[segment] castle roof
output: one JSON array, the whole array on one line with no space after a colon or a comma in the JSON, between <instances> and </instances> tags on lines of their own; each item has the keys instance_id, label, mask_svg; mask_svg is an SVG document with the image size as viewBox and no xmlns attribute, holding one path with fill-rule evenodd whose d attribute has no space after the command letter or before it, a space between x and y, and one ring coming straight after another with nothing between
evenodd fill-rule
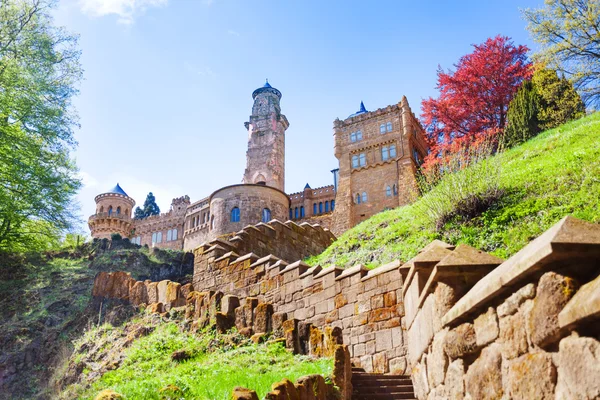
<instances>
[{"instance_id":1,"label":"castle roof","mask_svg":"<svg viewBox=\"0 0 600 400\"><path fill-rule=\"evenodd\" d=\"M360 108L357 112L350 115L349 116L348 118L354 117L361 114L366 113L368 112L365 107L363 102L362 100L360 104Z\"/></svg>"},{"instance_id":2,"label":"castle roof","mask_svg":"<svg viewBox=\"0 0 600 400\"><path fill-rule=\"evenodd\" d=\"M115 187L114 187L109 191L105 193L111 193L123 195L129 197L126 192L122 189L118 183L117 183Z\"/></svg>"},{"instance_id":3,"label":"castle roof","mask_svg":"<svg viewBox=\"0 0 600 400\"><path fill-rule=\"evenodd\" d=\"M256 89L252 94L252 98L255 99L257 95L267 92L277 95L281 99L282 95L280 91L269 84L268 79L267 79L265 84L260 88Z\"/></svg>"},{"instance_id":4,"label":"castle roof","mask_svg":"<svg viewBox=\"0 0 600 400\"><path fill-rule=\"evenodd\" d=\"M310 185L307 183L304 188L305 189L311 189Z\"/></svg>"}]
</instances>

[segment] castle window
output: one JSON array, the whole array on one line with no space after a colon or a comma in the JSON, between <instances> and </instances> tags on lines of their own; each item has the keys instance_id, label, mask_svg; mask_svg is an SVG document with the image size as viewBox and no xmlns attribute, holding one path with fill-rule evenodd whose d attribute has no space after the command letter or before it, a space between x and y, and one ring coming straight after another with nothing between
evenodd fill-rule
<instances>
[{"instance_id":1,"label":"castle window","mask_svg":"<svg viewBox=\"0 0 600 400\"><path fill-rule=\"evenodd\" d=\"M270 221L271 219L271 213L270 209L266 208L264 208L262 212L262 222L266 223Z\"/></svg>"},{"instance_id":2,"label":"castle window","mask_svg":"<svg viewBox=\"0 0 600 400\"><path fill-rule=\"evenodd\" d=\"M362 130L361 132L360 130L356 132L356 140L359 141L363 139Z\"/></svg>"},{"instance_id":3,"label":"castle window","mask_svg":"<svg viewBox=\"0 0 600 400\"><path fill-rule=\"evenodd\" d=\"M335 205L335 200L331 200L331 211L334 211Z\"/></svg>"},{"instance_id":4,"label":"castle window","mask_svg":"<svg viewBox=\"0 0 600 400\"><path fill-rule=\"evenodd\" d=\"M121 210L120 206L118 207L117 208L116 214L119 215L121 214Z\"/></svg>"},{"instance_id":5,"label":"castle window","mask_svg":"<svg viewBox=\"0 0 600 400\"><path fill-rule=\"evenodd\" d=\"M156 233L152 233L152 244L155 244L156 243L157 235Z\"/></svg>"},{"instance_id":6,"label":"castle window","mask_svg":"<svg viewBox=\"0 0 600 400\"><path fill-rule=\"evenodd\" d=\"M313 203L313 215L316 215L317 213L317 204L315 203Z\"/></svg>"},{"instance_id":7,"label":"castle window","mask_svg":"<svg viewBox=\"0 0 600 400\"><path fill-rule=\"evenodd\" d=\"M352 167L354 168L358 168L359 166L359 159L358 155L354 155L353 157L352 155Z\"/></svg>"},{"instance_id":8,"label":"castle window","mask_svg":"<svg viewBox=\"0 0 600 400\"><path fill-rule=\"evenodd\" d=\"M398 194L397 187L397 186L395 183L393 186L393 194L396 195Z\"/></svg>"},{"instance_id":9,"label":"castle window","mask_svg":"<svg viewBox=\"0 0 600 400\"><path fill-rule=\"evenodd\" d=\"M100 211L100 213L103 213L104 212L104 208L105 207L101 206Z\"/></svg>"},{"instance_id":10,"label":"castle window","mask_svg":"<svg viewBox=\"0 0 600 400\"><path fill-rule=\"evenodd\" d=\"M177 229L173 229L172 232L172 240L177 240L178 236L178 231Z\"/></svg>"},{"instance_id":11,"label":"castle window","mask_svg":"<svg viewBox=\"0 0 600 400\"><path fill-rule=\"evenodd\" d=\"M380 133L382 134L386 133L386 126L385 124L381 124L380 127Z\"/></svg>"},{"instance_id":12,"label":"castle window","mask_svg":"<svg viewBox=\"0 0 600 400\"><path fill-rule=\"evenodd\" d=\"M294 211L294 218L297 219L298 219L298 207L296 207Z\"/></svg>"},{"instance_id":13,"label":"castle window","mask_svg":"<svg viewBox=\"0 0 600 400\"><path fill-rule=\"evenodd\" d=\"M108 216L111 216L113 211L113 210L112 206L109 206L108 211Z\"/></svg>"},{"instance_id":14,"label":"castle window","mask_svg":"<svg viewBox=\"0 0 600 400\"><path fill-rule=\"evenodd\" d=\"M395 158L396 156L396 147L395 145L391 145L389 148L389 157L391 158Z\"/></svg>"},{"instance_id":15,"label":"castle window","mask_svg":"<svg viewBox=\"0 0 600 400\"><path fill-rule=\"evenodd\" d=\"M214 217L213 215L210 219L210 228L211 230L214 229Z\"/></svg>"},{"instance_id":16,"label":"castle window","mask_svg":"<svg viewBox=\"0 0 600 400\"><path fill-rule=\"evenodd\" d=\"M359 156L359 166L361 166L361 167L366 165L366 157L365 153L361 153Z\"/></svg>"},{"instance_id":17,"label":"castle window","mask_svg":"<svg viewBox=\"0 0 600 400\"><path fill-rule=\"evenodd\" d=\"M363 203L367 202L367 194L368 193L364 192L362 194L362 201Z\"/></svg>"},{"instance_id":18,"label":"castle window","mask_svg":"<svg viewBox=\"0 0 600 400\"><path fill-rule=\"evenodd\" d=\"M383 146L381 150L381 155L382 161L385 161L389 159L389 153L388 148L387 146Z\"/></svg>"},{"instance_id":19,"label":"castle window","mask_svg":"<svg viewBox=\"0 0 600 400\"><path fill-rule=\"evenodd\" d=\"M390 186L387 186L386 189L386 195L387 197L391 197L392 195L392 190Z\"/></svg>"},{"instance_id":20,"label":"castle window","mask_svg":"<svg viewBox=\"0 0 600 400\"><path fill-rule=\"evenodd\" d=\"M350 135L350 141L352 142L356 142L357 138L356 140L356 132L352 132Z\"/></svg>"},{"instance_id":21,"label":"castle window","mask_svg":"<svg viewBox=\"0 0 600 400\"><path fill-rule=\"evenodd\" d=\"M156 239L157 238L156 244L157 243L161 243L162 241L162 232L158 232L157 235Z\"/></svg>"},{"instance_id":22,"label":"castle window","mask_svg":"<svg viewBox=\"0 0 600 400\"><path fill-rule=\"evenodd\" d=\"M361 196L360 194L356 194L356 204L361 204Z\"/></svg>"},{"instance_id":23,"label":"castle window","mask_svg":"<svg viewBox=\"0 0 600 400\"><path fill-rule=\"evenodd\" d=\"M167 240L166 238L167 242L168 242L172 240L172 232L173 231L169 230L167 232Z\"/></svg>"},{"instance_id":24,"label":"castle window","mask_svg":"<svg viewBox=\"0 0 600 400\"><path fill-rule=\"evenodd\" d=\"M387 132L391 132L392 130L392 124L391 122L387 122L386 126L387 130Z\"/></svg>"},{"instance_id":25,"label":"castle window","mask_svg":"<svg viewBox=\"0 0 600 400\"><path fill-rule=\"evenodd\" d=\"M304 208L302 205L300 208L300 217L303 218L305 217L305 213Z\"/></svg>"},{"instance_id":26,"label":"castle window","mask_svg":"<svg viewBox=\"0 0 600 400\"><path fill-rule=\"evenodd\" d=\"M327 200L325 203L325 212L329 212L329 203Z\"/></svg>"},{"instance_id":27,"label":"castle window","mask_svg":"<svg viewBox=\"0 0 600 400\"><path fill-rule=\"evenodd\" d=\"M234 207L231 211L231 216L230 221L233 222L239 222L240 220L240 210L238 207Z\"/></svg>"},{"instance_id":28,"label":"castle window","mask_svg":"<svg viewBox=\"0 0 600 400\"><path fill-rule=\"evenodd\" d=\"M323 213L323 204L321 201L319 204L319 214Z\"/></svg>"},{"instance_id":29,"label":"castle window","mask_svg":"<svg viewBox=\"0 0 600 400\"><path fill-rule=\"evenodd\" d=\"M291 220L293 219L292 210L290 207L289 212L289 219Z\"/></svg>"}]
</instances>

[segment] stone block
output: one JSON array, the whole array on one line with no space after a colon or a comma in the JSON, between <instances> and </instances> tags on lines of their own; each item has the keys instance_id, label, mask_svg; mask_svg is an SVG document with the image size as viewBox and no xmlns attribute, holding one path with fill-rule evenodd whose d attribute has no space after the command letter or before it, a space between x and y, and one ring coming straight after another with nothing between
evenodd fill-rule
<instances>
[{"instance_id":1,"label":"stone block","mask_svg":"<svg viewBox=\"0 0 600 400\"><path fill-rule=\"evenodd\" d=\"M390 360L389 363L389 367L390 371L389 372L394 375L402 375L406 374L407 370L407 362L405 357L397 357L395 358Z\"/></svg>"},{"instance_id":2,"label":"stone block","mask_svg":"<svg viewBox=\"0 0 600 400\"><path fill-rule=\"evenodd\" d=\"M445 336L444 345L444 349L447 355L452 359L461 358L468 354L475 353L478 349L476 342L476 335L472 323L464 323L449 331Z\"/></svg>"},{"instance_id":3,"label":"stone block","mask_svg":"<svg viewBox=\"0 0 600 400\"><path fill-rule=\"evenodd\" d=\"M482 347L494 341L498 338L499 332L498 320L497 319L496 312L493 307L489 307L487 311L476 318L474 322L474 328L476 336L476 345Z\"/></svg>"},{"instance_id":4,"label":"stone block","mask_svg":"<svg viewBox=\"0 0 600 400\"><path fill-rule=\"evenodd\" d=\"M353 352L352 356L355 357L360 357L366 354L366 345L361 343L360 343L353 346Z\"/></svg>"},{"instance_id":5,"label":"stone block","mask_svg":"<svg viewBox=\"0 0 600 400\"><path fill-rule=\"evenodd\" d=\"M396 327L391 329L392 337L392 344L394 348L398 347L403 346L404 342L403 333L403 331L401 327Z\"/></svg>"},{"instance_id":6,"label":"stone block","mask_svg":"<svg viewBox=\"0 0 600 400\"><path fill-rule=\"evenodd\" d=\"M395 291L390 291L392 292L385 293L384 296L384 307L391 307L395 305L396 305L396 295Z\"/></svg>"},{"instance_id":7,"label":"stone block","mask_svg":"<svg viewBox=\"0 0 600 400\"><path fill-rule=\"evenodd\" d=\"M392 333L390 329L386 330L380 331L375 332L376 351L378 352L386 350L393 348Z\"/></svg>"},{"instance_id":8,"label":"stone block","mask_svg":"<svg viewBox=\"0 0 600 400\"><path fill-rule=\"evenodd\" d=\"M531 399L550 400L555 398L554 393L557 375L556 369L552 361L552 356L548 353L541 352L537 353L529 353L510 361L508 369L508 379L506 380L508 387L508 392L512 399Z\"/></svg>"},{"instance_id":9,"label":"stone block","mask_svg":"<svg viewBox=\"0 0 600 400\"><path fill-rule=\"evenodd\" d=\"M600 275L593 280L583 285L575 294L559 314L558 319L560 328L571 328L576 326L580 323L587 322L600 317Z\"/></svg>"},{"instance_id":10,"label":"stone block","mask_svg":"<svg viewBox=\"0 0 600 400\"><path fill-rule=\"evenodd\" d=\"M215 316L216 322L216 326L217 332L222 334L225 333L232 328L235 324L235 318L230 315L226 314L222 312L217 312Z\"/></svg>"},{"instance_id":11,"label":"stone block","mask_svg":"<svg viewBox=\"0 0 600 400\"><path fill-rule=\"evenodd\" d=\"M275 332L281 334L283 331L283 324L287 319L287 313L283 312L277 312L272 315L272 326L273 332Z\"/></svg>"},{"instance_id":12,"label":"stone block","mask_svg":"<svg viewBox=\"0 0 600 400\"><path fill-rule=\"evenodd\" d=\"M148 300L148 304L150 304L158 302L158 292L157 290L158 282L148 282L146 284Z\"/></svg>"},{"instance_id":13,"label":"stone block","mask_svg":"<svg viewBox=\"0 0 600 400\"><path fill-rule=\"evenodd\" d=\"M462 359L458 359L450 363L447 370L444 383L445 389L446 394L448 399L461 400L464 398L464 362Z\"/></svg>"},{"instance_id":14,"label":"stone block","mask_svg":"<svg viewBox=\"0 0 600 400\"><path fill-rule=\"evenodd\" d=\"M146 286L143 281L137 281L129 287L129 302L133 305L148 304L148 298Z\"/></svg>"},{"instance_id":15,"label":"stone block","mask_svg":"<svg viewBox=\"0 0 600 400\"><path fill-rule=\"evenodd\" d=\"M170 282L171 281L165 280L158 282L157 287L157 302L159 302L165 304L167 301L167 288Z\"/></svg>"},{"instance_id":16,"label":"stone block","mask_svg":"<svg viewBox=\"0 0 600 400\"><path fill-rule=\"evenodd\" d=\"M418 399L426 399L430 389L427 376L427 370L426 365L427 355L423 355L422 360L413 367L411 372L411 376L413 384L414 392Z\"/></svg>"},{"instance_id":17,"label":"stone block","mask_svg":"<svg viewBox=\"0 0 600 400\"><path fill-rule=\"evenodd\" d=\"M256 308L254 314L254 318L253 329L255 333L266 333L271 331L272 324L271 320L273 312L273 306L269 303L260 303Z\"/></svg>"},{"instance_id":18,"label":"stone block","mask_svg":"<svg viewBox=\"0 0 600 400\"><path fill-rule=\"evenodd\" d=\"M222 298L221 303L222 303L221 307L221 311L226 314L230 316L235 316L235 309L239 307L240 305L239 297L231 295L226 295Z\"/></svg>"},{"instance_id":19,"label":"stone block","mask_svg":"<svg viewBox=\"0 0 600 400\"><path fill-rule=\"evenodd\" d=\"M448 358L444 350L445 338L449 330L445 329L435 334L427 360L428 360L427 367L428 380L431 387L435 387L442 384L444 381L446 370L448 363Z\"/></svg>"},{"instance_id":20,"label":"stone block","mask_svg":"<svg viewBox=\"0 0 600 400\"><path fill-rule=\"evenodd\" d=\"M360 359L360 363L363 369L368 373L373 373L373 360L371 355L367 354L368 355L361 356Z\"/></svg>"},{"instance_id":21,"label":"stone block","mask_svg":"<svg viewBox=\"0 0 600 400\"><path fill-rule=\"evenodd\" d=\"M386 353L385 352L381 352L373 355L373 372L376 373L382 373L380 374L386 373L389 371Z\"/></svg>"},{"instance_id":22,"label":"stone block","mask_svg":"<svg viewBox=\"0 0 600 400\"><path fill-rule=\"evenodd\" d=\"M236 387L233 391L232 395L232 399L235 400L259 400L256 392L252 390L241 387Z\"/></svg>"},{"instance_id":23,"label":"stone block","mask_svg":"<svg viewBox=\"0 0 600 400\"><path fill-rule=\"evenodd\" d=\"M521 288L506 299L503 303L499 305L497 311L498 317L502 317L516 313L519 307L525 300L529 299L533 299L535 296L535 284L531 283Z\"/></svg>"},{"instance_id":24,"label":"stone block","mask_svg":"<svg viewBox=\"0 0 600 400\"><path fill-rule=\"evenodd\" d=\"M516 314L507 316L500 319L499 325L500 329L499 336L499 341L503 344L503 348L502 352L505 358L510 359L517 357L527 352L528 348L527 335L525 327L525 320L521 312L517 312Z\"/></svg>"},{"instance_id":25,"label":"stone block","mask_svg":"<svg viewBox=\"0 0 600 400\"><path fill-rule=\"evenodd\" d=\"M594 338L584 337L578 337L575 333L570 336L565 338L560 341L558 354L556 358L556 362L558 373L555 397L557 400L578 399L590 400L600 398L600 342Z\"/></svg>"},{"instance_id":26,"label":"stone block","mask_svg":"<svg viewBox=\"0 0 600 400\"><path fill-rule=\"evenodd\" d=\"M502 398L504 392L502 382L502 365L501 344L494 343L483 349L479 357L469 366L465 379L466 394L473 399L482 400L497 400Z\"/></svg>"},{"instance_id":27,"label":"stone block","mask_svg":"<svg viewBox=\"0 0 600 400\"><path fill-rule=\"evenodd\" d=\"M560 339L560 328L558 322L558 316L564 307L573 296L578 288L578 283L572 278L558 274L554 272L548 272L541 276L538 284L535 298L529 321L529 328L532 342L536 345L543 348L548 345L552 344Z\"/></svg>"},{"instance_id":28,"label":"stone block","mask_svg":"<svg viewBox=\"0 0 600 400\"><path fill-rule=\"evenodd\" d=\"M376 295L372 297L371 298L371 309L374 310L378 309L379 308L383 308L384 306L384 300L383 295Z\"/></svg>"},{"instance_id":29,"label":"stone block","mask_svg":"<svg viewBox=\"0 0 600 400\"><path fill-rule=\"evenodd\" d=\"M336 309L338 309L348 304L348 301L346 297L343 293L339 293L341 294L336 295L334 299L334 304Z\"/></svg>"},{"instance_id":30,"label":"stone block","mask_svg":"<svg viewBox=\"0 0 600 400\"><path fill-rule=\"evenodd\" d=\"M353 304L347 304L339 309L339 318L342 319L349 317L353 315L354 315L354 311L355 305Z\"/></svg>"}]
</instances>

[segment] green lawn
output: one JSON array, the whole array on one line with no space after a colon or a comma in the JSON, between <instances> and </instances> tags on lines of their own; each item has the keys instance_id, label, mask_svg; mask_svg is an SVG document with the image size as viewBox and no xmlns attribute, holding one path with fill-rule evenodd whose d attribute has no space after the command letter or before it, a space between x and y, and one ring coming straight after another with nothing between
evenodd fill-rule
<instances>
[{"instance_id":1,"label":"green lawn","mask_svg":"<svg viewBox=\"0 0 600 400\"><path fill-rule=\"evenodd\" d=\"M464 243L504 258L508 258L563 217L569 215L592 222L600 222L600 112L548 131L521 145L495 156L500 165L499 184L506 193L499 202L482 214L467 221L451 220L440 229L436 229L434 221L427 217L422 198L411 205L380 213L343 234L337 241L320 255L307 260L309 264L327 266L332 264L347 267L360 263L373 267L398 259L405 261L416 255L418 251L434 239L439 239L452 244ZM434 188L429 196L437 194Z\"/></svg>"},{"instance_id":2,"label":"green lawn","mask_svg":"<svg viewBox=\"0 0 600 400\"><path fill-rule=\"evenodd\" d=\"M70 398L93 399L96 394L105 389L110 389L122 395L127 399L159 399L163 398L216 399L229 400L234 387L243 386L257 391L260 399L270 390L272 384L285 378L295 381L299 377L311 374L330 375L333 365L332 360L327 358L313 359L303 356L296 356L285 350L281 344L264 344L256 345L246 340L237 345L225 336L209 332L194 334L184 331L174 322L160 323L152 333L135 341L126 351L126 358L117 369L107 372L88 389L72 386L62 393L62 398ZM173 361L170 356L174 351L186 349L192 356L189 360L181 362ZM95 342L107 335L102 328L87 334L85 340ZM176 390L160 390L170 386ZM76 363L80 355L75 354Z\"/></svg>"}]
</instances>

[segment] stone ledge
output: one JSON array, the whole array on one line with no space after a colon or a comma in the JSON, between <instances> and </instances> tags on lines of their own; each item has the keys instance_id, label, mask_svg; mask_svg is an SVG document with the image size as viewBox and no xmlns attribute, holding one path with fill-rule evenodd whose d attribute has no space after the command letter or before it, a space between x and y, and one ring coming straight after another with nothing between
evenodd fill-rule
<instances>
[{"instance_id":1,"label":"stone ledge","mask_svg":"<svg viewBox=\"0 0 600 400\"><path fill-rule=\"evenodd\" d=\"M570 329L578 324L587 322L600 317L600 275L590 282L581 287L570 300L559 314L558 319L559 325L561 329Z\"/></svg>"},{"instance_id":2,"label":"stone ledge","mask_svg":"<svg viewBox=\"0 0 600 400\"><path fill-rule=\"evenodd\" d=\"M322 269L319 265L312 267L307 270L304 273L300 274L299 278L303 278L314 275L314 274L318 274Z\"/></svg>"},{"instance_id":3,"label":"stone ledge","mask_svg":"<svg viewBox=\"0 0 600 400\"><path fill-rule=\"evenodd\" d=\"M253 268L259 265L263 264L267 262L273 261L276 262L281 260L277 257L270 254L270 255L263 257L259 259L252 264L251 263L250 268Z\"/></svg>"},{"instance_id":4,"label":"stone ledge","mask_svg":"<svg viewBox=\"0 0 600 400\"><path fill-rule=\"evenodd\" d=\"M365 281L369 279L373 278L384 273L396 270L400 267L400 262L398 259L387 264L378 267L368 271L366 275L361 279L361 281Z\"/></svg>"},{"instance_id":5,"label":"stone ledge","mask_svg":"<svg viewBox=\"0 0 600 400\"><path fill-rule=\"evenodd\" d=\"M344 270L343 268L338 267L334 265L331 266L321 270L316 276L315 274L315 278L320 278L324 276L333 272L337 278Z\"/></svg>"},{"instance_id":6,"label":"stone ledge","mask_svg":"<svg viewBox=\"0 0 600 400\"><path fill-rule=\"evenodd\" d=\"M356 274L361 274L361 278L368 273L369 270L363 265L359 264L355 266L348 269L346 269L338 276L334 279L337 281Z\"/></svg>"}]
</instances>

